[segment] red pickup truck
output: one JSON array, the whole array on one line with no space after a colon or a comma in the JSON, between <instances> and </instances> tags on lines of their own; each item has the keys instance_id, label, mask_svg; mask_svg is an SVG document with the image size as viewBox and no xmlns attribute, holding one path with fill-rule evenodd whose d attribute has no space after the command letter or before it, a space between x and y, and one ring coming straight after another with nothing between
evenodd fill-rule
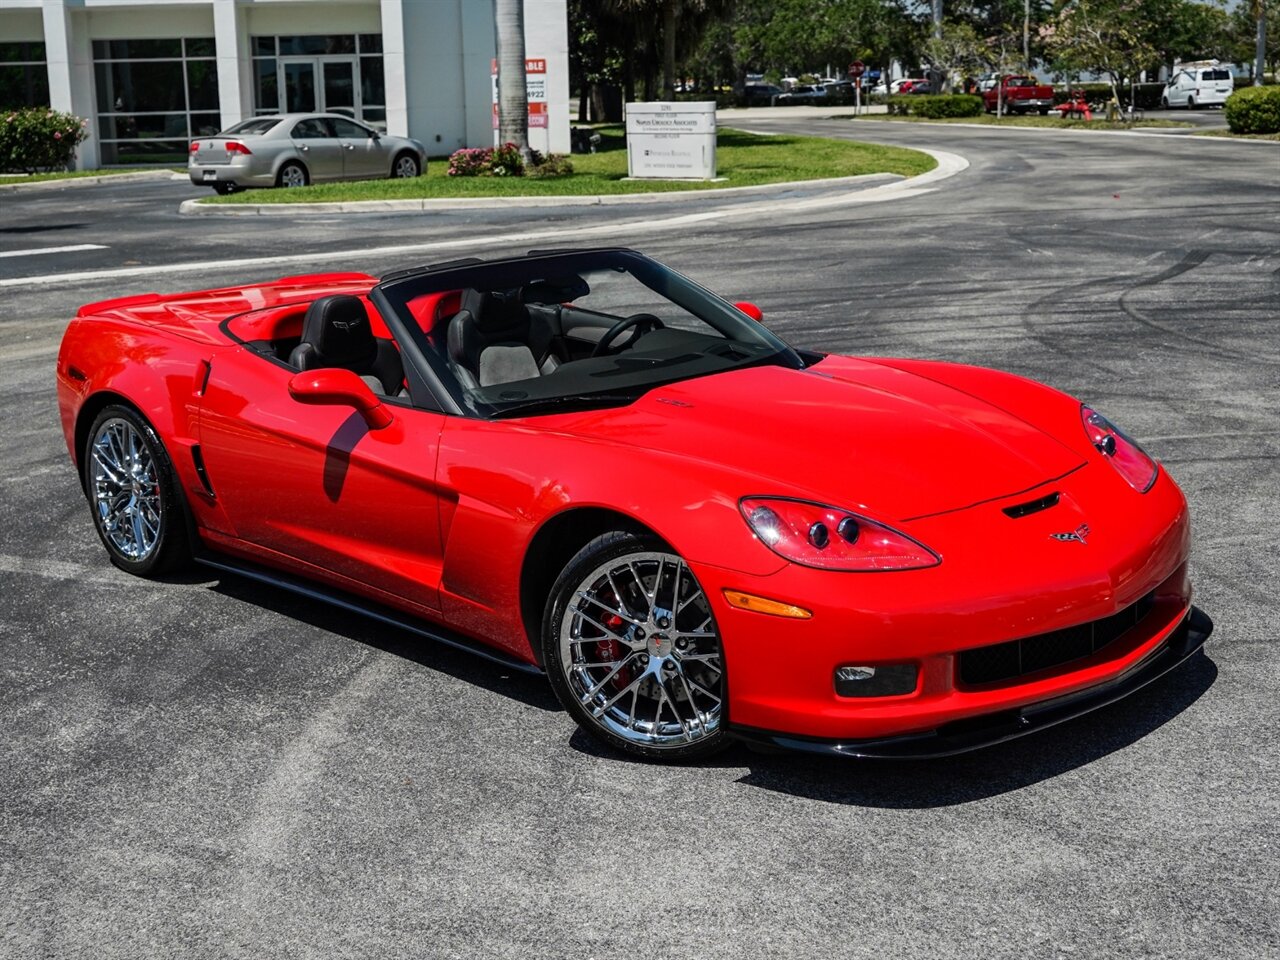
<instances>
[{"instance_id":1,"label":"red pickup truck","mask_svg":"<svg viewBox=\"0 0 1280 960\"><path fill-rule=\"evenodd\" d=\"M1002 87L993 86L983 94L986 111L991 114L1002 108L1005 114L1022 114L1037 109L1041 115L1047 115L1054 104L1054 92L1051 86L1037 83L1034 77L1014 75L1003 77Z\"/></svg>"}]
</instances>

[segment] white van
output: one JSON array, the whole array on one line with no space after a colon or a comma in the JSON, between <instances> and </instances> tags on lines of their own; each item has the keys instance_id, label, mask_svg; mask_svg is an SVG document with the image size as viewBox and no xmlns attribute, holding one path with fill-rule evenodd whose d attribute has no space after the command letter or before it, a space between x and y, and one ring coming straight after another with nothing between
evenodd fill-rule
<instances>
[{"instance_id":1,"label":"white van","mask_svg":"<svg viewBox=\"0 0 1280 960\"><path fill-rule=\"evenodd\" d=\"M1234 79L1230 70L1221 66L1191 67L1179 69L1165 86L1162 96L1162 106L1166 108L1184 106L1191 108L1206 106L1221 106L1234 89Z\"/></svg>"}]
</instances>

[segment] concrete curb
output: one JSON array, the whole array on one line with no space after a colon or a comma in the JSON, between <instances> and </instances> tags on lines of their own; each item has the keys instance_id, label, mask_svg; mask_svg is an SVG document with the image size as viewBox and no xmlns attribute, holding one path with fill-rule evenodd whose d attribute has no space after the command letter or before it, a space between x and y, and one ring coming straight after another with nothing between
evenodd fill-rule
<instances>
[{"instance_id":1,"label":"concrete curb","mask_svg":"<svg viewBox=\"0 0 1280 960\"><path fill-rule=\"evenodd\" d=\"M0 179L0 191L13 191L47 189L62 189L72 187L96 185L104 183L124 183L149 180L177 179L188 180L187 175L177 174L167 168L163 170L146 170L126 173L31 182L27 183L5 183Z\"/></svg>"},{"instance_id":2,"label":"concrete curb","mask_svg":"<svg viewBox=\"0 0 1280 960\"><path fill-rule=\"evenodd\" d=\"M702 198L762 194L784 190L872 185L871 181L892 182L907 179L895 174L878 173L850 177L795 181L739 187L635 194L549 197L458 198L454 199L418 198L414 199L336 202L244 204L207 204L197 199L183 201L178 213L188 216L288 216L318 214L396 212L441 212L457 210L507 209L517 203L524 207L616 206L653 204L691 197Z\"/></svg>"}]
</instances>

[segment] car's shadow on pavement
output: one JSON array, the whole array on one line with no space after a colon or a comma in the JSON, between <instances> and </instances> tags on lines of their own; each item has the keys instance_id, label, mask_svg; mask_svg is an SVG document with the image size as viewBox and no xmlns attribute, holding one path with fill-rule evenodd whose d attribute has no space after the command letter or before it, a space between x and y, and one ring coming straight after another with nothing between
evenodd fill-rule
<instances>
[{"instance_id":1,"label":"car's shadow on pavement","mask_svg":"<svg viewBox=\"0 0 1280 960\"><path fill-rule=\"evenodd\" d=\"M898 809L923 809L958 805L1018 790L1083 766L1132 745L1182 713L1211 687L1218 674L1216 664L1201 651L1169 674L1118 703L1029 736L964 755L927 761L862 760L791 755L758 755L744 750L734 758L750 768L739 782L769 790L839 804Z\"/></svg>"},{"instance_id":2,"label":"car's shadow on pavement","mask_svg":"<svg viewBox=\"0 0 1280 960\"><path fill-rule=\"evenodd\" d=\"M468 684L514 699L528 706L552 712L562 712L561 707L545 678L513 670L503 665L416 635L410 632L328 604L321 604L279 588L234 575L222 576L198 571L192 582L206 582L214 592L272 611L290 619L386 652L448 675Z\"/></svg>"}]
</instances>

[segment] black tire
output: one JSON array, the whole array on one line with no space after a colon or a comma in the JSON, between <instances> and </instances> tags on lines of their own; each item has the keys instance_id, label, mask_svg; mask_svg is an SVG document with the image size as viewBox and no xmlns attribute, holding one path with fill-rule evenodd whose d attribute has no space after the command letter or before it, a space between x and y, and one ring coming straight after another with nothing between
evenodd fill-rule
<instances>
[{"instance_id":1,"label":"black tire","mask_svg":"<svg viewBox=\"0 0 1280 960\"><path fill-rule=\"evenodd\" d=\"M1162 96L1161 101L1161 105L1162 109L1168 110L1170 107L1170 103L1167 97Z\"/></svg>"},{"instance_id":2,"label":"black tire","mask_svg":"<svg viewBox=\"0 0 1280 960\"><path fill-rule=\"evenodd\" d=\"M277 173L276 182L277 187L289 187L306 186L310 184L309 173L304 165L299 162L291 160L283 164Z\"/></svg>"},{"instance_id":3,"label":"black tire","mask_svg":"<svg viewBox=\"0 0 1280 960\"><path fill-rule=\"evenodd\" d=\"M191 561L191 547L186 505L167 452L152 426L132 408L122 405L109 405L98 414L88 432L82 459L84 487L94 526L113 564L128 572L141 577L154 577L180 569ZM106 471L104 458L95 458L95 446L105 442L104 452L110 452L110 437L128 435L129 430L150 461L154 471L137 471L129 484L132 513L142 517L144 506L148 517L139 521L144 527L133 526L129 536L113 535L109 527L121 518L112 516L110 500L121 501L126 485L97 475ZM136 530L154 527L153 541L146 544L146 549L131 550L120 542L131 538L141 549L147 535L137 537Z\"/></svg>"},{"instance_id":4,"label":"black tire","mask_svg":"<svg viewBox=\"0 0 1280 960\"><path fill-rule=\"evenodd\" d=\"M543 662L557 698L586 734L614 749L650 760L673 761L705 758L727 747L726 684L719 634L702 589L680 557L654 536L615 530L593 539L571 559L553 586L544 613L541 638ZM604 624L613 619L616 632L584 618L582 610L599 610L598 601L583 599L595 583L617 585L612 600L631 622L601 611L598 615ZM591 657L619 658L598 667L586 667L589 647ZM566 651L576 648L581 660L566 662ZM594 716L583 701L595 703L600 716ZM645 571L654 571L649 585L644 582ZM574 632L590 634L587 639L573 639ZM675 720L662 720L664 706ZM629 705L630 723L622 718ZM689 625L696 619L700 622L696 630ZM652 598L643 592L652 586Z\"/></svg>"},{"instance_id":5,"label":"black tire","mask_svg":"<svg viewBox=\"0 0 1280 960\"><path fill-rule=\"evenodd\" d=\"M212 188L217 195L229 195L236 192L238 188L235 183L225 182L214 183Z\"/></svg>"},{"instance_id":6,"label":"black tire","mask_svg":"<svg viewBox=\"0 0 1280 960\"><path fill-rule=\"evenodd\" d=\"M393 162L390 177L395 178L415 178L421 175L421 170L418 158L408 151L398 154Z\"/></svg>"},{"instance_id":7,"label":"black tire","mask_svg":"<svg viewBox=\"0 0 1280 960\"><path fill-rule=\"evenodd\" d=\"M1042 116L1049 116L1050 108L1040 108L1038 113Z\"/></svg>"}]
</instances>

